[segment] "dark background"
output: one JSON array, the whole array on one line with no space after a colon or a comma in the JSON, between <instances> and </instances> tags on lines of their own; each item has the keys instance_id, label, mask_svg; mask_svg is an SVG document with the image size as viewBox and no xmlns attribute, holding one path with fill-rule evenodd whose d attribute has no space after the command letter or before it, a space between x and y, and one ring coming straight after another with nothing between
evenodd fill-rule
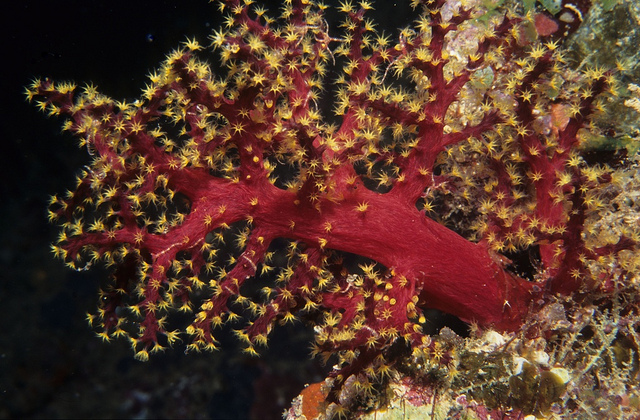
<instances>
[{"instance_id":1,"label":"dark background","mask_svg":"<svg viewBox=\"0 0 640 420\"><path fill-rule=\"evenodd\" d=\"M257 359L240 355L233 341L223 339L224 351L214 354L184 355L180 346L145 363L136 362L127 342L102 343L85 323L85 314L95 308L99 281L107 276L105 271L74 272L52 257L49 247L58 230L46 222L47 199L74 186L75 174L89 161L85 150L77 149L75 139L60 132L61 120L47 118L24 100L24 87L37 77L95 83L100 91L116 99L134 99L144 86L147 72L157 67L167 53L190 36L207 45L207 35L222 22L217 5L206 0L174 1L72 1L55 2L29 1L4 2L1 14L0 105L0 326L0 418L136 417L141 418L171 417L190 418L278 418L304 384L321 380L326 369L308 360L309 328L276 329L270 340L270 348ZM407 0L397 7L394 2L378 1L377 19L394 38L397 26L409 24ZM335 10L328 15L332 34L336 34ZM270 17L276 16L277 7L267 5Z\"/></svg>"}]
</instances>

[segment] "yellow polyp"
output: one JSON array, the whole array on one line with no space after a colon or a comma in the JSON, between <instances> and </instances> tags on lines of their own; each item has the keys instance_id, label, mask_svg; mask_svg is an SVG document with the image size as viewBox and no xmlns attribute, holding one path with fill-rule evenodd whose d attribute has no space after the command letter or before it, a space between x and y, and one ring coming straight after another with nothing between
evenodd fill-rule
<instances>
[{"instance_id":1,"label":"yellow polyp","mask_svg":"<svg viewBox=\"0 0 640 420\"><path fill-rule=\"evenodd\" d=\"M363 202L358 203L355 209L358 212L363 213L367 211L369 205L367 202L363 201Z\"/></svg>"},{"instance_id":2,"label":"yellow polyp","mask_svg":"<svg viewBox=\"0 0 640 420\"><path fill-rule=\"evenodd\" d=\"M140 361L145 362L149 360L149 354L147 350L141 350L137 352L134 357L135 359Z\"/></svg>"},{"instance_id":3,"label":"yellow polyp","mask_svg":"<svg viewBox=\"0 0 640 420\"><path fill-rule=\"evenodd\" d=\"M157 353L161 352L165 350L165 347L156 342L150 352L151 353Z\"/></svg>"},{"instance_id":4,"label":"yellow polyp","mask_svg":"<svg viewBox=\"0 0 640 420\"><path fill-rule=\"evenodd\" d=\"M243 352L248 354L252 356L258 357L259 355L259 354L255 349L253 346L249 346L244 349L243 348Z\"/></svg>"}]
</instances>

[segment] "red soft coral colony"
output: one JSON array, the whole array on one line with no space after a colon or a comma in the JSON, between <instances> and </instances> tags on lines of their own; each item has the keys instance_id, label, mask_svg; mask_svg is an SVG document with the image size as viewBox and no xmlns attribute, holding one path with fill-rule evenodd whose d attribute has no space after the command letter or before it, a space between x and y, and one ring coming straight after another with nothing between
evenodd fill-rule
<instances>
[{"instance_id":1,"label":"red soft coral colony","mask_svg":"<svg viewBox=\"0 0 640 420\"><path fill-rule=\"evenodd\" d=\"M393 343L403 339L412 347L428 342L421 329L424 309L435 308L480 325L505 330L517 330L546 295L584 292L581 279L590 259L636 246L631 236L606 246L588 246L582 233L585 217L599 208L598 186L612 180L606 168L587 166L577 151L580 128L588 127L589 117L602 109L604 91L616 94L612 75L594 68L581 75L565 69L557 44L532 42L524 29L529 22L509 13L478 20L481 12L443 1L412 1L417 11L415 26L401 30L397 41L377 33L365 15L370 3L340 5L345 18L341 38L332 37L323 15L324 5L307 0L286 1L279 21L248 1L229 0L219 6L227 15L225 29L212 33L212 44L219 53L222 69L216 75L200 57L202 48L194 39L172 53L151 78L140 99L130 103L111 100L89 85L79 92L73 84L38 79L27 93L45 113L69 117L63 128L75 134L94 160L79 177L75 191L51 200L50 219L62 227L53 252L78 270L99 262L115 267L113 278L102 291L98 314L88 316L103 338L128 337L140 360L183 337L189 350L216 350L215 331L230 322L250 353L265 345L272 326L302 318L315 324L314 353L339 354L336 386L352 372L363 370L374 376L386 376L390 362L383 356ZM527 280L510 271L508 255L535 249L539 256L537 275ZM324 116L320 106L331 96L336 116ZM192 314L188 325L174 326L176 313Z\"/></svg>"}]
</instances>

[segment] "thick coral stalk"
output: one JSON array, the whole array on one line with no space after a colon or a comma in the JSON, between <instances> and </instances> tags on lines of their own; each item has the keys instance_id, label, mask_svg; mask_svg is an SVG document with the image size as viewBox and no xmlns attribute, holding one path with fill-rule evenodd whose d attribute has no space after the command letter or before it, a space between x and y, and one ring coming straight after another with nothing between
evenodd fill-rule
<instances>
[{"instance_id":1,"label":"thick coral stalk","mask_svg":"<svg viewBox=\"0 0 640 420\"><path fill-rule=\"evenodd\" d=\"M255 213L255 223L273 237L288 237L308 243L317 243L322 239L322 246L363 256L379 262L391 270L414 281L421 296L422 306L439 309L469 321L476 321L484 325L494 324L501 328L517 328L528 310L531 297L531 284L506 272L504 268L492 258L484 245L473 243L421 214L416 208L399 204L392 194L386 195L362 189L344 197L339 203L327 202L320 203L320 212L314 207L295 206L295 197L285 191L266 193L266 204ZM276 218L277 213L289 215L289 221ZM360 203L367 203L367 210L360 212L357 208ZM331 230L328 234L322 226L331 225Z\"/></svg>"}]
</instances>

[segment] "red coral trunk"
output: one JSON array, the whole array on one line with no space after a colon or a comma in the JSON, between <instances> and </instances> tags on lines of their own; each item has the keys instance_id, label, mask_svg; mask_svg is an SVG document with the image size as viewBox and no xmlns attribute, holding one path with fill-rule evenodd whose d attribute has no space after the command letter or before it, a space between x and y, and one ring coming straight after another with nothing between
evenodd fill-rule
<instances>
[{"instance_id":1,"label":"red coral trunk","mask_svg":"<svg viewBox=\"0 0 640 420\"><path fill-rule=\"evenodd\" d=\"M415 283L416 292L421 296L419 306L438 309L457 316L466 321L473 321L503 329L514 329L519 327L532 299L532 284L510 274L493 258L485 246L471 242L420 213L414 206L407 205L392 193L382 194L360 188L345 195L339 203L326 201L321 203L319 212L315 207L294 204L295 195L281 190L264 195L265 204L256 215L256 225L274 237L282 236L317 244L320 238L325 239L328 248L357 254L374 260ZM356 209L359 203L367 202L367 210L362 212ZM325 232L324 227L331 224L331 233Z\"/></svg>"}]
</instances>

